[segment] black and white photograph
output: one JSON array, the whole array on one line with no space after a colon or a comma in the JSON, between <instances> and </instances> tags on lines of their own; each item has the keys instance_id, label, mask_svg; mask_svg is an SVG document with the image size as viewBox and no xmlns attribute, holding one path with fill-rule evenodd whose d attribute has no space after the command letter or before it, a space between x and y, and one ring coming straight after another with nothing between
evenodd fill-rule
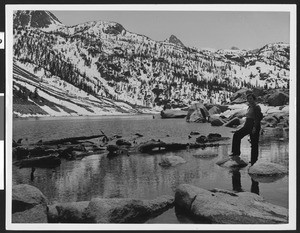
<instances>
[{"instance_id":1,"label":"black and white photograph","mask_svg":"<svg viewBox=\"0 0 300 233\"><path fill-rule=\"evenodd\" d=\"M253 230L292 230L296 228L296 97L296 5L90 5L6 5L6 227L12 230L93 230L248 230L250 225Z\"/></svg>"}]
</instances>

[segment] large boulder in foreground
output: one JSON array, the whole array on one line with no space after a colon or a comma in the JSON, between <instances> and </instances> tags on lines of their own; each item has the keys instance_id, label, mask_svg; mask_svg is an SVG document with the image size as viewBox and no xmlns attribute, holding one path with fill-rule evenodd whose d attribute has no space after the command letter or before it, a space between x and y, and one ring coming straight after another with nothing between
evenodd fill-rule
<instances>
[{"instance_id":1,"label":"large boulder in foreground","mask_svg":"<svg viewBox=\"0 0 300 233\"><path fill-rule=\"evenodd\" d=\"M117 199L113 198L111 199L99 198L95 198L91 200L85 212L85 215L88 223L142 223L161 214L168 209L173 206L174 202L174 198L170 196L162 196L152 200L126 199Z\"/></svg>"},{"instance_id":2,"label":"large boulder in foreground","mask_svg":"<svg viewBox=\"0 0 300 233\"><path fill-rule=\"evenodd\" d=\"M286 208L274 205L265 201L262 197L256 194L248 192L242 192L236 193L231 191L216 189L210 191L187 184L182 184L176 189L175 198L175 205L184 211L184 213L193 216L197 222L205 223L226 224L282 224L288 222L288 211Z\"/></svg>"},{"instance_id":3,"label":"large boulder in foreground","mask_svg":"<svg viewBox=\"0 0 300 233\"><path fill-rule=\"evenodd\" d=\"M279 164L263 161L258 160L254 165L249 168L248 173L251 177L252 178L257 181L263 183L270 183L280 179L284 177L288 172L287 168Z\"/></svg>"},{"instance_id":4,"label":"large boulder in foreground","mask_svg":"<svg viewBox=\"0 0 300 233\"><path fill-rule=\"evenodd\" d=\"M12 191L12 223L47 223L47 199L40 190L33 186L25 184L22 184L13 186Z\"/></svg>"},{"instance_id":5,"label":"large boulder in foreground","mask_svg":"<svg viewBox=\"0 0 300 233\"><path fill-rule=\"evenodd\" d=\"M245 161L240 158L240 156L235 156L229 157L230 156L226 157L218 161L216 164L220 166L230 168L245 167L249 164L245 162Z\"/></svg>"},{"instance_id":6,"label":"large boulder in foreground","mask_svg":"<svg viewBox=\"0 0 300 233\"><path fill-rule=\"evenodd\" d=\"M12 213L24 211L34 207L34 206L39 205L47 206L47 199L39 189L33 186L26 184L20 184L18 185L14 185L12 188Z\"/></svg>"},{"instance_id":7,"label":"large boulder in foreground","mask_svg":"<svg viewBox=\"0 0 300 233\"><path fill-rule=\"evenodd\" d=\"M41 205L37 205L31 208L21 212L16 212L12 214L12 223L46 223L48 222L47 217L47 208L45 205L39 204Z\"/></svg>"},{"instance_id":8,"label":"large boulder in foreground","mask_svg":"<svg viewBox=\"0 0 300 233\"><path fill-rule=\"evenodd\" d=\"M85 211L89 204L89 201L80 201L82 202L77 202L61 203L48 206L49 211L48 212L48 222L51 223L82 223L86 222L85 215Z\"/></svg>"}]
</instances>

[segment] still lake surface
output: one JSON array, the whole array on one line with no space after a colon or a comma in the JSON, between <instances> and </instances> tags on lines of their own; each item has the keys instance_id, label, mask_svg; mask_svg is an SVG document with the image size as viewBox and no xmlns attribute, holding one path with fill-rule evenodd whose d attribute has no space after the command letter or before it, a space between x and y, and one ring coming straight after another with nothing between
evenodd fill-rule
<instances>
[{"instance_id":1,"label":"still lake surface","mask_svg":"<svg viewBox=\"0 0 300 233\"><path fill-rule=\"evenodd\" d=\"M105 153L92 155L79 160L72 161L62 160L61 165L53 169L37 168L34 174L35 179L31 180L31 169L25 168L20 169L14 166L12 177L14 185L23 183L32 185L40 189L48 199L50 203L81 201L88 201L95 197L116 198L129 198L152 199L162 195L169 195L174 196L176 187L180 184L187 183L206 189L217 188L238 191L256 192L271 203L288 208L288 175L273 182L254 182L248 174L249 166L235 171L217 165L216 162L230 154L232 133L236 129L224 127L213 127L208 123L188 123L183 119L162 119L157 114L154 120L152 115L138 115L140 116L88 117L64 117L42 118L14 119L13 126L13 139L23 138L23 143L33 143L40 140L44 141L69 137L86 136L101 134L101 129L107 136L120 135L126 138L133 138L136 133L142 134L144 140L153 139L165 141L187 142L188 141L195 142L197 135L189 139L188 136L192 131L196 131L206 136L210 133L219 133L224 137L230 137L230 139L222 142L222 146L205 148L214 152L218 155L211 158L201 158L193 156L203 149L183 150L174 152L151 154L132 153L129 157L125 154L109 159ZM281 141L274 139L260 142L259 158L288 167L289 148L288 141ZM192 221L179 214L172 208L161 215L148 221L148 223L188 223ZM166 168L159 165L162 157L167 155L175 155L183 157L187 162L173 167ZM242 141L241 156L246 162L250 161L250 145L246 136Z\"/></svg>"}]
</instances>

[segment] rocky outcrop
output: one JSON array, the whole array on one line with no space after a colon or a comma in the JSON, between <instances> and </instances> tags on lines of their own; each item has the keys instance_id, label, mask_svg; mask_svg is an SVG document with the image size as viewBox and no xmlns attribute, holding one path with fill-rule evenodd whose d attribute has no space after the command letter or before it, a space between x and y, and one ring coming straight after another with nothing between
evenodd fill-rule
<instances>
[{"instance_id":1,"label":"rocky outcrop","mask_svg":"<svg viewBox=\"0 0 300 233\"><path fill-rule=\"evenodd\" d=\"M40 190L33 186L25 184L22 184L13 186L12 191L12 223L43 223L47 222L47 200Z\"/></svg>"},{"instance_id":2,"label":"rocky outcrop","mask_svg":"<svg viewBox=\"0 0 300 233\"><path fill-rule=\"evenodd\" d=\"M157 216L168 209L173 206L174 198L170 196L163 196L153 200L126 199L115 199L95 198L91 200L85 212L87 222L94 223L142 223L153 217Z\"/></svg>"},{"instance_id":3,"label":"rocky outcrop","mask_svg":"<svg viewBox=\"0 0 300 233\"><path fill-rule=\"evenodd\" d=\"M216 189L210 191L187 184L182 184L176 189L175 198L175 205L182 210L187 215L193 216L196 221L203 223L226 224L280 224L288 222L288 211L286 208L274 205L265 201L262 197L256 194L248 192L243 192L235 193L231 191Z\"/></svg>"},{"instance_id":4,"label":"rocky outcrop","mask_svg":"<svg viewBox=\"0 0 300 233\"><path fill-rule=\"evenodd\" d=\"M240 125L241 124L241 120L237 117L235 117L232 119L223 126L230 127L235 127Z\"/></svg>"},{"instance_id":5,"label":"rocky outcrop","mask_svg":"<svg viewBox=\"0 0 300 233\"><path fill-rule=\"evenodd\" d=\"M171 156L166 156L162 158L161 163L160 161L159 165L165 167L175 166L179 164L186 163L186 162L182 157L178 156L170 155Z\"/></svg>"},{"instance_id":6,"label":"rocky outcrop","mask_svg":"<svg viewBox=\"0 0 300 233\"><path fill-rule=\"evenodd\" d=\"M213 117L215 118L210 119L211 126L221 126L227 121L225 121L219 117L217 118Z\"/></svg>"},{"instance_id":7,"label":"rocky outcrop","mask_svg":"<svg viewBox=\"0 0 300 233\"><path fill-rule=\"evenodd\" d=\"M211 107L208 111L209 113L209 115L220 114L222 112L220 108L216 106Z\"/></svg>"},{"instance_id":8,"label":"rocky outcrop","mask_svg":"<svg viewBox=\"0 0 300 233\"><path fill-rule=\"evenodd\" d=\"M15 223L142 223L163 213L163 212L174 206L174 197L165 195L152 200L145 200L125 198L115 199L117 198L95 198L90 201L86 201L65 203L59 203L47 206L47 200L40 190L32 186L24 184L13 186L12 195L12 222Z\"/></svg>"},{"instance_id":9,"label":"rocky outcrop","mask_svg":"<svg viewBox=\"0 0 300 233\"><path fill-rule=\"evenodd\" d=\"M271 106L281 106L287 104L288 104L289 100L289 95L279 90L275 90L277 91L274 91L274 93L270 94L268 98L267 99L267 103Z\"/></svg>"}]
</instances>

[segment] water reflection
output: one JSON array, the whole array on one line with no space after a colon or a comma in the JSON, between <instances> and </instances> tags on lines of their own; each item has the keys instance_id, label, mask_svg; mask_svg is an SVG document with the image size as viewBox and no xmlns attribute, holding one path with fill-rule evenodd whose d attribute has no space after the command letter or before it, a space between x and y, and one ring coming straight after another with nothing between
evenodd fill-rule
<instances>
[{"instance_id":1,"label":"water reflection","mask_svg":"<svg viewBox=\"0 0 300 233\"><path fill-rule=\"evenodd\" d=\"M240 169L233 169L232 171L231 169L232 179L232 190L238 192L244 192L245 190L244 191L242 187L241 176ZM258 182L251 178L251 187L250 192L254 193L259 195L259 182Z\"/></svg>"},{"instance_id":2,"label":"water reflection","mask_svg":"<svg viewBox=\"0 0 300 233\"><path fill-rule=\"evenodd\" d=\"M251 178L251 192L259 195L259 182L258 182Z\"/></svg>"},{"instance_id":3,"label":"water reflection","mask_svg":"<svg viewBox=\"0 0 300 233\"><path fill-rule=\"evenodd\" d=\"M231 171L232 175L232 189L237 192L241 192L243 191L241 183L241 175L239 169L234 169Z\"/></svg>"},{"instance_id":4,"label":"water reflection","mask_svg":"<svg viewBox=\"0 0 300 233\"><path fill-rule=\"evenodd\" d=\"M91 155L81 160L73 161L62 160L61 166L51 169L36 168L33 174L31 168L21 168L13 167L13 184L27 183L35 186L41 190L51 203L60 202L83 201L89 200L94 197L125 197L147 199L152 199L162 195L174 195L176 189L180 184L187 183L208 190L216 188L238 191L250 191L259 194L272 203L287 207L288 193L288 177L268 183L263 183L255 177L249 177L247 167L239 170L233 170L230 174L227 169L215 165L217 161L228 156L231 145L222 145L222 146L196 150L192 149L153 155L134 153L129 156L123 154L109 159L105 154ZM77 120L48 120L30 121L14 122L14 134L15 138L28 137L32 143L40 139L48 140L69 137L76 135L91 135L98 134L100 129L108 135L134 135L139 132L145 138L153 138L158 139L163 136L170 135L169 139L188 140L193 141L197 137L187 138L191 131L199 131L204 135L211 133L218 133L226 137L233 137L229 127L212 127L208 124L189 124L181 120L168 120L152 119L152 115L140 118L123 118L118 120L107 118L97 118ZM260 157L268 161L288 166L288 142L263 142L260 146ZM181 157L187 162L174 167L164 168L159 165L163 156L173 155ZM174 209L151 221L156 223L190 221L181 216L176 218ZM242 143L242 152L241 159L249 162L250 154L250 143L245 139ZM206 152L217 155L209 158L194 157L198 152Z\"/></svg>"}]
</instances>

